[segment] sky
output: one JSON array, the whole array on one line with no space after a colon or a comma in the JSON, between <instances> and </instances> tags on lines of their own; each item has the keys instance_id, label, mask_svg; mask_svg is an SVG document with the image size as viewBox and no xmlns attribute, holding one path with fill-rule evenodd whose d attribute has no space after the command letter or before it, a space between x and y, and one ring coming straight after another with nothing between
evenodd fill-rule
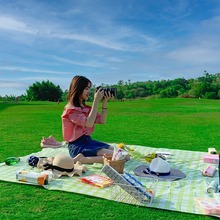
<instances>
[{"instance_id":1,"label":"sky","mask_svg":"<svg viewBox=\"0 0 220 220\"><path fill-rule=\"evenodd\" d=\"M27 89L34 83L48 80L61 87L63 91L69 88L70 81L76 75L83 75L90 79L94 85L104 84L109 85L117 84L121 79L125 82L137 82L183 78L188 79L203 76L205 70L211 74L220 73L220 0L64 0L0 0L0 96L25 94Z\"/></svg>"}]
</instances>

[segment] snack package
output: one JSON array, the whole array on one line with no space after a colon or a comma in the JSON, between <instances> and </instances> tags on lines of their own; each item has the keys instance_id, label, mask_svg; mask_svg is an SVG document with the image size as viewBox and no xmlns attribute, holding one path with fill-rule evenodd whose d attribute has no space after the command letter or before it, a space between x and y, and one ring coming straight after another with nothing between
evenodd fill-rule
<instances>
[{"instance_id":1,"label":"snack package","mask_svg":"<svg viewBox=\"0 0 220 220\"><path fill-rule=\"evenodd\" d=\"M39 185L47 185L50 179L51 181L52 177L52 175L51 177L49 173L41 173L33 172L22 170L16 172L16 179L22 182L27 182Z\"/></svg>"},{"instance_id":2,"label":"snack package","mask_svg":"<svg viewBox=\"0 0 220 220\"><path fill-rule=\"evenodd\" d=\"M127 152L122 149L120 149L116 146L114 146L114 150L112 158L112 161L120 160L124 160L128 154Z\"/></svg>"},{"instance_id":3,"label":"snack package","mask_svg":"<svg viewBox=\"0 0 220 220\"><path fill-rule=\"evenodd\" d=\"M107 187L113 184L115 182L109 178L96 174L91 174L91 175L83 177L81 179L82 182L96 186L100 187L102 188Z\"/></svg>"},{"instance_id":4,"label":"snack package","mask_svg":"<svg viewBox=\"0 0 220 220\"><path fill-rule=\"evenodd\" d=\"M208 166L203 170L202 174L205 176L212 177L215 175L216 171L217 170L215 166Z\"/></svg>"}]
</instances>

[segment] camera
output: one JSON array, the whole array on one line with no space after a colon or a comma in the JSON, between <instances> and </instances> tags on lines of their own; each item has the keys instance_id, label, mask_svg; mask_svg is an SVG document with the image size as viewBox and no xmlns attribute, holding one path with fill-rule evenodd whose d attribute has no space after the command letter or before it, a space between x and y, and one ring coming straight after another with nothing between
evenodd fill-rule
<instances>
[{"instance_id":1,"label":"camera","mask_svg":"<svg viewBox=\"0 0 220 220\"><path fill-rule=\"evenodd\" d=\"M115 97L117 92L117 89L112 87L108 88L104 88L100 86L96 88L96 92L99 88L103 88L100 90L104 90L104 95L106 96L110 91L110 95L111 95Z\"/></svg>"}]
</instances>

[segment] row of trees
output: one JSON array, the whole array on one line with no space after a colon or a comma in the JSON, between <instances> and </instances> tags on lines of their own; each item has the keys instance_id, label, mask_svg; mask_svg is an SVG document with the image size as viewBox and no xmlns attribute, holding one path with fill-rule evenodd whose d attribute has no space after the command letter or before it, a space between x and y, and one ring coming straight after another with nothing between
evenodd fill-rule
<instances>
[{"instance_id":1,"label":"row of trees","mask_svg":"<svg viewBox=\"0 0 220 220\"><path fill-rule=\"evenodd\" d=\"M113 87L117 89L116 99L120 100L125 99L130 99L147 97L170 98L180 97L189 98L197 98L216 99L220 99L220 73L210 74L204 70L204 75L195 79L189 79L179 78L172 80L150 81L141 82L137 82L131 83L131 81L125 82L121 80L115 85L107 85L103 84L100 86L107 87ZM62 91L59 85L57 86L51 82L47 80L48 81L36 82L27 89L27 94L20 96L19 100L48 101L66 101L68 91ZM11 96L1 97L0 95L0 100L15 100L15 97ZM96 87L94 84L91 90L90 101L92 101Z\"/></svg>"},{"instance_id":2,"label":"row of trees","mask_svg":"<svg viewBox=\"0 0 220 220\"><path fill-rule=\"evenodd\" d=\"M183 78L179 78L172 80L151 81L141 82L137 82L131 83L130 80L127 82L120 80L117 85L113 85L113 87L117 88L117 99L130 99L147 97L170 98L180 97L189 98L197 98L216 99L220 99L220 73L214 74L210 74L204 70L204 75L195 79L189 79L187 80ZM107 85L101 85L105 87L110 87ZM95 88L91 91L94 92ZM67 93L67 91L64 92Z\"/></svg>"},{"instance_id":3,"label":"row of trees","mask_svg":"<svg viewBox=\"0 0 220 220\"><path fill-rule=\"evenodd\" d=\"M220 73L214 74L210 74L205 71L203 76L195 79L189 79L187 80L183 78L179 78L172 80L151 81L130 83L125 83L122 81L119 82L117 86L118 92L118 98L128 98L126 99L141 97L145 97L154 96L162 98L188 97L195 98L220 99Z\"/></svg>"}]
</instances>

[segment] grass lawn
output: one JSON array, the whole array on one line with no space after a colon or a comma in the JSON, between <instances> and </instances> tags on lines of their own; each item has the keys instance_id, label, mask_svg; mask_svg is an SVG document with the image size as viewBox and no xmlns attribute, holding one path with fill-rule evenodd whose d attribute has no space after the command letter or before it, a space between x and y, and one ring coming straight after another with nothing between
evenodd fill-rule
<instances>
[{"instance_id":1,"label":"grass lawn","mask_svg":"<svg viewBox=\"0 0 220 220\"><path fill-rule=\"evenodd\" d=\"M149 99L147 100L139 100L120 102L110 102L108 116L107 124L103 125L97 125L93 138L101 141L119 143L132 144L146 146L207 152L208 147L220 148L220 101L216 100L190 99ZM115 202L77 194L58 191L49 191L37 186L31 186L0 181L0 219L100 219L190 219L212 219L213 217L203 216L142 207ZM10 156L22 156L36 152L41 150L40 145L40 141L44 135L46 137L52 134L57 140L62 140L61 125L61 115L65 103L35 102L27 103L0 103L0 119L1 123L0 130L0 163Z\"/></svg>"}]
</instances>

